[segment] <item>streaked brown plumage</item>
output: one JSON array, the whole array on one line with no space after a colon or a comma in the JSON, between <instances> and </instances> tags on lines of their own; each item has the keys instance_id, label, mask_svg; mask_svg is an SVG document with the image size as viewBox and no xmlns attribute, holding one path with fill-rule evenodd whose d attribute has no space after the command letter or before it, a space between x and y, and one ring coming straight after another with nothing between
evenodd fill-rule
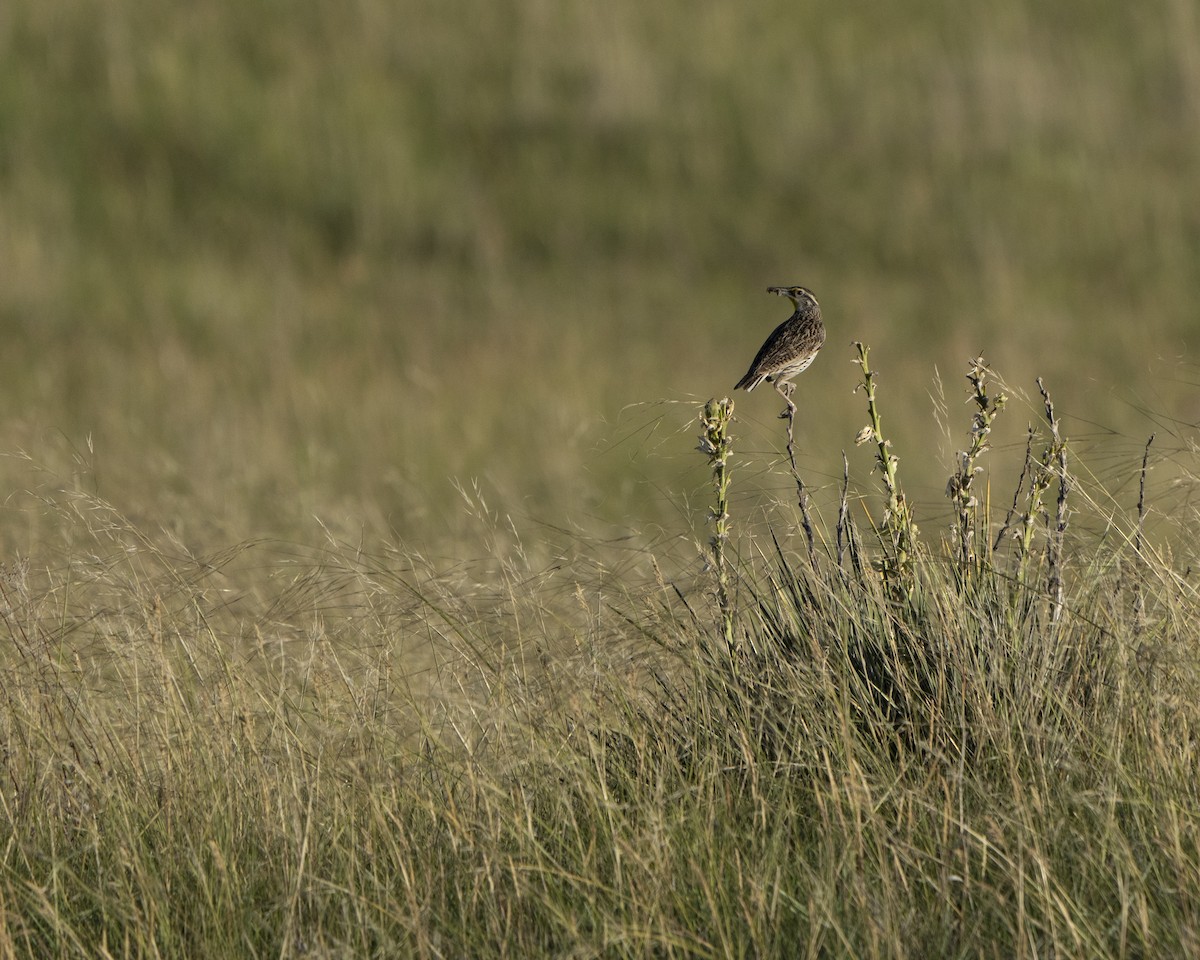
<instances>
[{"instance_id":1,"label":"streaked brown plumage","mask_svg":"<svg viewBox=\"0 0 1200 960\"><path fill-rule=\"evenodd\" d=\"M825 340L826 334L817 300L809 290L800 286L786 287L769 287L767 292L789 297L794 305L794 313L773 331L758 352L747 373L734 388L751 391L765 380L771 382L789 405L784 417L795 410L791 395L794 385L790 381L812 363Z\"/></svg>"}]
</instances>

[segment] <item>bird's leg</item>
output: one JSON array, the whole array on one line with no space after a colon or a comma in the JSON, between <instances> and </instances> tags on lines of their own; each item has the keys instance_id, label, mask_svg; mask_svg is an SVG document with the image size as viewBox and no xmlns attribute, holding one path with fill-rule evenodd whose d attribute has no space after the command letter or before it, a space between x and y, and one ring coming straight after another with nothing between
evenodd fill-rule
<instances>
[{"instance_id":1,"label":"bird's leg","mask_svg":"<svg viewBox=\"0 0 1200 960\"><path fill-rule=\"evenodd\" d=\"M792 395L795 388L795 384L789 381L782 382L776 381L774 385L776 389L785 400L787 407L779 416L780 419L787 419L790 421L794 418L796 410L796 406L792 400Z\"/></svg>"}]
</instances>

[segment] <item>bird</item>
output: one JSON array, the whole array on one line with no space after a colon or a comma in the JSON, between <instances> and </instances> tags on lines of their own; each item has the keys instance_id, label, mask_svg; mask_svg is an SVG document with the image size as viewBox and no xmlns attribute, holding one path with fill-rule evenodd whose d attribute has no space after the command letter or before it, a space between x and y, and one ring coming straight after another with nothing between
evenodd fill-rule
<instances>
[{"instance_id":1,"label":"bird","mask_svg":"<svg viewBox=\"0 0 1200 960\"><path fill-rule=\"evenodd\" d=\"M794 305L794 313L773 331L759 350L746 374L733 389L746 389L748 393L765 380L773 383L775 388L785 400L787 408L780 416L784 418L794 415L796 408L791 398L795 386L790 380L809 367L825 341L826 334L818 301L811 291L801 286L771 286L766 292L788 297Z\"/></svg>"}]
</instances>

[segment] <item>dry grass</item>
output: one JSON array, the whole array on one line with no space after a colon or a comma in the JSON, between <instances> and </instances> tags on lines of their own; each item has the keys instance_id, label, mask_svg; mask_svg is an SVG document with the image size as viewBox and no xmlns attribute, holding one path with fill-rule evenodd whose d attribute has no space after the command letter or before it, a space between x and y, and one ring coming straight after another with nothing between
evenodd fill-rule
<instances>
[{"instance_id":1,"label":"dry grass","mask_svg":"<svg viewBox=\"0 0 1200 960\"><path fill-rule=\"evenodd\" d=\"M798 528L719 515L718 568L669 583L598 566L602 544L550 569L534 569L514 539L506 558L445 568L403 552L374 556L341 544L281 557L279 545L253 544L203 558L145 534L96 497L72 496L50 505L77 536L61 568L8 567L3 578L3 801L8 827L0 886L0 944L9 956L824 956L1185 956L1200 947L1200 799L1197 789L1197 590L1163 543L1140 533L1146 502L1117 514L1090 492L1086 476L1068 478L1069 515L1105 531L1063 537L1054 519L1055 463L1033 446L1016 501L1034 515L1034 539L990 549L1003 517L959 500L979 541L966 561L953 525L941 545L908 527L907 564L896 563L895 514L863 533L853 505L810 553ZM727 408L710 404L705 425L720 503L737 468ZM973 390L987 393L987 367L975 362ZM1038 494L1037 464L1046 463L1052 479Z\"/></svg>"}]
</instances>

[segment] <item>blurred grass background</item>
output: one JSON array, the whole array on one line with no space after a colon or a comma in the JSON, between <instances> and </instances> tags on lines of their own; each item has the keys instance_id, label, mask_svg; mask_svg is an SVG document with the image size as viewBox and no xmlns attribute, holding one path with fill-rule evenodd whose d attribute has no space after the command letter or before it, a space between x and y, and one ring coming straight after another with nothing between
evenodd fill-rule
<instances>
[{"instance_id":1,"label":"blurred grass background","mask_svg":"<svg viewBox=\"0 0 1200 960\"><path fill-rule=\"evenodd\" d=\"M490 509L600 533L679 524L688 490L705 480L693 438L697 403L728 392L786 307L764 293L767 284L802 283L818 292L831 334L822 357L800 381L802 467L817 490L841 477L840 453L862 425L849 342L871 343L898 451L915 498L938 503L956 438L931 444L938 370L953 412L966 361L981 351L1012 384L1046 378L1071 436L1114 437L1131 464L1151 428L1184 447L1199 416L1194 359L1200 332L1200 15L1191 0L1151 0L1143 4L902 2L868 10L826 0L565 4L552 0L169 3L164 0L9 0L0 19L0 448L32 457L0 460L2 490L74 483L142 522L203 545L259 536L311 541L317 516L338 536L394 537L436 549L459 542L473 522L453 484L477 482ZM776 396L739 396L740 448L763 468L736 490L789 483L767 466L783 445ZM49 535L56 513L9 505L2 538L22 551Z\"/></svg>"}]
</instances>

